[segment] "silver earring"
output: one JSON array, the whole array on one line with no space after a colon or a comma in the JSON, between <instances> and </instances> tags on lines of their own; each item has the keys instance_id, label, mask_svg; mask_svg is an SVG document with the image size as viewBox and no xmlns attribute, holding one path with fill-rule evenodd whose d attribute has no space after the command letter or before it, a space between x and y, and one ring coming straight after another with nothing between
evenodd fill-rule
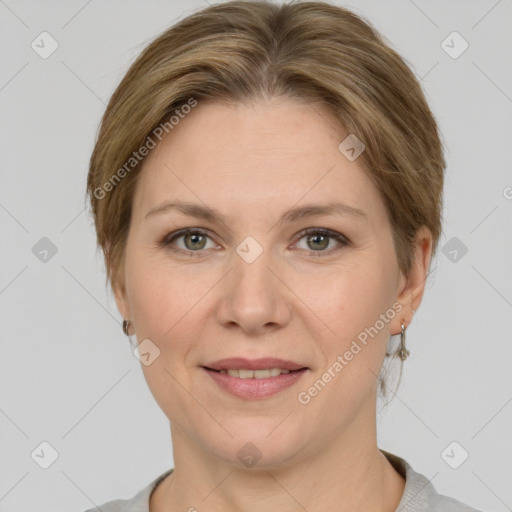
<instances>
[{"instance_id":1,"label":"silver earring","mask_svg":"<svg viewBox=\"0 0 512 512\"><path fill-rule=\"evenodd\" d=\"M405 324L401 324L400 345L400 349L398 353L402 361L403 361L409 356L410 352L406 349L405 344L405 333L406 329Z\"/></svg>"},{"instance_id":2,"label":"silver earring","mask_svg":"<svg viewBox=\"0 0 512 512\"><path fill-rule=\"evenodd\" d=\"M126 336L130 336L129 331L130 326L132 325L130 321L126 319L123 320L122 328L123 332Z\"/></svg>"}]
</instances>

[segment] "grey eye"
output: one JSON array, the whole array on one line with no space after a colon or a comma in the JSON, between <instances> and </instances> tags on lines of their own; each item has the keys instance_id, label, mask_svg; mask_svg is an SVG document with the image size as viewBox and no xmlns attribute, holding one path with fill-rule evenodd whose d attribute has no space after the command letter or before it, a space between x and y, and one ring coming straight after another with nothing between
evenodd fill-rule
<instances>
[{"instance_id":1,"label":"grey eye","mask_svg":"<svg viewBox=\"0 0 512 512\"><path fill-rule=\"evenodd\" d=\"M203 249L206 244L206 236L202 234L198 233L190 233L182 235L186 248L192 250L199 249Z\"/></svg>"},{"instance_id":2,"label":"grey eye","mask_svg":"<svg viewBox=\"0 0 512 512\"><path fill-rule=\"evenodd\" d=\"M322 250L328 248L329 244L330 237L325 235L317 234L312 235L307 235L306 237L308 245L312 250Z\"/></svg>"}]
</instances>

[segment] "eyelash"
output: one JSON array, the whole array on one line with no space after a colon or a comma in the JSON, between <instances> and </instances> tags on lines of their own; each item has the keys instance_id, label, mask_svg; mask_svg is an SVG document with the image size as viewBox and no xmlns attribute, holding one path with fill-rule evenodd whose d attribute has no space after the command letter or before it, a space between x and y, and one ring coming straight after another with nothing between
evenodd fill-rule
<instances>
[{"instance_id":1,"label":"eyelash","mask_svg":"<svg viewBox=\"0 0 512 512\"><path fill-rule=\"evenodd\" d=\"M323 255L329 255L341 249L342 248L351 244L350 240L342 234L332 230L324 228L307 228L298 233L298 241L309 235L317 235L329 237L337 241L340 245L337 247L322 251L308 251L310 256L319 257ZM187 254L193 257L195 256L200 257L205 250L199 250L195 251L178 248L172 245L174 241L189 234L197 234L211 239L207 233L201 229L191 228L186 228L166 235L158 244L161 248L165 248L178 253Z\"/></svg>"}]
</instances>

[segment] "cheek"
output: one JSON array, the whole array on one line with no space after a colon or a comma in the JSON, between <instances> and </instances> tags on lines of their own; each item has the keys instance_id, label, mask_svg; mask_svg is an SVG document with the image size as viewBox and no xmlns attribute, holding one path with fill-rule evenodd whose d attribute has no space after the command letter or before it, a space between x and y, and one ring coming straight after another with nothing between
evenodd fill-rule
<instances>
[{"instance_id":1,"label":"cheek","mask_svg":"<svg viewBox=\"0 0 512 512\"><path fill-rule=\"evenodd\" d=\"M199 273L196 265L187 263L180 265L172 263L160 254L153 258L141 251L127 259L127 282L133 319L138 343L148 339L157 347L158 357L148 366L141 366L150 389L160 406L167 411L174 410L182 401L185 405L187 401L182 391L182 386L188 389L197 369L195 365L198 359L198 342L205 337L202 332L209 314L204 308L209 306L208 292L213 289L220 277L204 272Z\"/></svg>"},{"instance_id":2,"label":"cheek","mask_svg":"<svg viewBox=\"0 0 512 512\"><path fill-rule=\"evenodd\" d=\"M290 295L288 289L276 290L281 299L294 302L297 317L317 340L318 350L324 353L326 364L333 355L344 352L353 340L373 326L381 314L391 307L393 298L392 274L384 263L382 254L354 254L342 265L336 266L314 267L306 274L283 269L283 278L296 297ZM206 318L214 312L216 302L223 299L218 296L225 283L218 283L224 272L219 267L216 272L188 262L177 264L162 257L150 258L141 251L127 259L128 286L134 323L137 328L138 341L149 338L166 352L185 351L201 338L202 328L213 318ZM389 330L387 323L379 334L379 338L386 337Z\"/></svg>"},{"instance_id":3,"label":"cheek","mask_svg":"<svg viewBox=\"0 0 512 512\"><path fill-rule=\"evenodd\" d=\"M148 256L142 251L138 254L134 254L131 261L127 261L128 290L138 337L154 339L156 344L162 344L173 339L181 339L180 334L184 332L186 325L194 315L194 310L206 294L215 284L214 276L202 272L199 277L196 265L185 263L181 265L171 262L163 255L159 253L155 256Z\"/></svg>"},{"instance_id":4,"label":"cheek","mask_svg":"<svg viewBox=\"0 0 512 512\"><path fill-rule=\"evenodd\" d=\"M205 293L193 278L190 271L182 271L178 268L171 268L165 263L133 258L130 270L129 291L138 343L148 339L156 346L157 357L148 365L141 364L145 380L153 397L167 417L181 424L187 416L182 413L190 408L190 396L183 390L191 388L191 382L195 375L187 365L190 359L189 355L200 335L200 323L195 321L201 304L201 298Z\"/></svg>"},{"instance_id":5,"label":"cheek","mask_svg":"<svg viewBox=\"0 0 512 512\"><path fill-rule=\"evenodd\" d=\"M307 413L318 409L318 415L333 416L332 424L338 424L346 416L347 421L373 387L378 375L384 354L389 331L388 323L376 335L370 330L382 314L392 306L393 296L392 273L388 271L381 254L357 254L343 265L313 268L308 274L295 272L288 268L281 273L284 280L294 293L290 294L287 288L275 289L281 300L293 301L295 322L301 324L304 343L314 343L319 366L313 377L301 389L306 392L320 377L321 382L316 387L320 390L306 407ZM178 266L160 257L152 259L141 253L126 261L129 291L139 343L148 337L158 346L161 353L154 363L142 368L149 387L158 404L171 418L175 411L186 410L191 400L183 393L182 386L191 390L195 375L187 365L197 359L200 342L208 339L208 335L203 332L206 325L211 324L216 302L222 300L225 283L219 283L223 270L198 271L201 266L186 262ZM343 368L340 372L333 368L339 357L343 357ZM296 324L284 326L293 330ZM322 379L331 367L331 374ZM323 388L321 383L328 379Z\"/></svg>"},{"instance_id":6,"label":"cheek","mask_svg":"<svg viewBox=\"0 0 512 512\"><path fill-rule=\"evenodd\" d=\"M321 383L317 381L316 387L322 391L317 394L323 398L316 399L316 406L323 408L328 405L327 410L340 411L340 407L346 407L348 412L361 403L362 397L371 391L379 374L389 338L390 323L397 312L392 308L394 299L393 273L389 271L379 258L374 258L373 264L369 264L370 259L356 263L335 273L329 284L329 292L321 295L317 289L307 297L317 314L329 328L324 338L318 340L318 345L324 356L324 365L308 384L312 384L320 376Z\"/></svg>"},{"instance_id":7,"label":"cheek","mask_svg":"<svg viewBox=\"0 0 512 512\"><path fill-rule=\"evenodd\" d=\"M318 315L334 332L338 341L338 348L342 348L346 342L357 337L359 333L374 325L381 315L385 313L392 306L395 295L392 273L379 260L374 261L370 258L365 259L361 258L358 262L331 272L322 287L323 291L317 286L311 286L307 292L307 302ZM389 329L388 322L382 327L379 322L379 330L386 336Z\"/></svg>"}]
</instances>

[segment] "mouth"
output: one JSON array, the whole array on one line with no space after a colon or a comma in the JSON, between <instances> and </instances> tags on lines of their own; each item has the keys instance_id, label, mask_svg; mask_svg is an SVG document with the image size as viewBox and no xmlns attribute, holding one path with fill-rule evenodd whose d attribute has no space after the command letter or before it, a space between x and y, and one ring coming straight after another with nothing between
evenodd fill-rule
<instances>
[{"instance_id":1,"label":"mouth","mask_svg":"<svg viewBox=\"0 0 512 512\"><path fill-rule=\"evenodd\" d=\"M248 400L256 400L269 397L286 389L293 385L310 369L307 367L291 361L273 358L264 358L252 360L241 358L230 358L221 360L202 366L203 370L207 373L220 388L234 396Z\"/></svg>"},{"instance_id":2,"label":"mouth","mask_svg":"<svg viewBox=\"0 0 512 512\"><path fill-rule=\"evenodd\" d=\"M301 370L290 370L278 368L273 368L269 369L254 370L248 369L226 369L216 370L210 369L213 371L215 371L221 374L227 374L233 377L244 379L266 379L272 377L277 377L283 374L288 374L292 372L296 372Z\"/></svg>"}]
</instances>

